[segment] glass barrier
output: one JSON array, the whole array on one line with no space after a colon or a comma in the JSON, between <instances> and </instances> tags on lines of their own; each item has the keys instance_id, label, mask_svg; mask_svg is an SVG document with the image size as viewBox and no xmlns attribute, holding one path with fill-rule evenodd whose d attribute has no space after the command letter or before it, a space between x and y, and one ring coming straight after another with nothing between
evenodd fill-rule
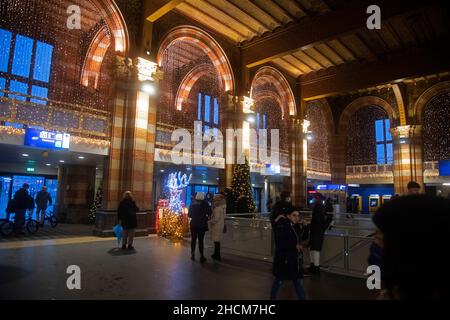
<instances>
[{"instance_id":1,"label":"glass barrier","mask_svg":"<svg viewBox=\"0 0 450 320\"><path fill-rule=\"evenodd\" d=\"M331 230L326 232L324 240L323 248L321 252L321 265L324 270L331 272L357 277L364 277L368 264L369 249L373 239L374 227L372 223L371 218L367 217L350 218L345 216L335 217L334 222L334 226ZM226 216L225 223L227 227L227 231L224 235L221 245L224 253L270 262L272 262L274 250L274 245L271 225L269 219L251 218L242 218L250 214L236 214ZM305 248L305 265L309 265L309 250ZM208 236L209 246L213 246Z\"/></svg>"}]
</instances>

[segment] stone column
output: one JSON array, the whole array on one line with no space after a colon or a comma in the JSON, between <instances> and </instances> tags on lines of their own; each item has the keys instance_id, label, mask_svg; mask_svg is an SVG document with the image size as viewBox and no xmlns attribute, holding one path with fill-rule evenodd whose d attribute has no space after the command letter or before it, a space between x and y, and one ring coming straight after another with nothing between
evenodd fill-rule
<instances>
[{"instance_id":1,"label":"stone column","mask_svg":"<svg viewBox=\"0 0 450 320\"><path fill-rule=\"evenodd\" d=\"M95 233L99 235L110 235L117 218L116 210L123 192L129 189L133 194L136 202L141 211L138 215L138 234L147 234L154 225L153 200L153 177L154 153L156 134L156 99L151 93L144 89L144 85L151 86L156 92L158 83L162 76L155 63L139 58L134 61L123 59L116 77L116 96L113 102L113 123L111 133L111 152L104 172L105 197L102 211L98 214Z\"/></svg>"},{"instance_id":2,"label":"stone column","mask_svg":"<svg viewBox=\"0 0 450 320\"><path fill-rule=\"evenodd\" d=\"M422 192L424 192L423 163L423 157L422 126L418 125L399 126L391 129L393 141L393 149L394 163L393 168L395 193L400 195L407 193L407 185L409 181L415 181L422 186Z\"/></svg>"},{"instance_id":3,"label":"stone column","mask_svg":"<svg viewBox=\"0 0 450 320\"><path fill-rule=\"evenodd\" d=\"M292 203L298 206L306 206L307 199L306 194L306 165L307 157L305 157L306 149L306 141L304 132L306 127L306 133L307 131L307 127L305 121L299 118L292 118L289 133L290 152L291 164L291 177L290 175Z\"/></svg>"},{"instance_id":4,"label":"stone column","mask_svg":"<svg viewBox=\"0 0 450 320\"><path fill-rule=\"evenodd\" d=\"M235 130L237 128L236 119L236 107L234 101L234 96L226 94L221 97L221 108L223 108L221 123L221 131L223 135L224 141L224 149L223 155L226 160L226 130L231 129ZM219 190L223 190L227 187L231 187L232 183L233 171L233 164L225 162L225 168L219 170Z\"/></svg>"},{"instance_id":5,"label":"stone column","mask_svg":"<svg viewBox=\"0 0 450 320\"><path fill-rule=\"evenodd\" d=\"M346 160L347 140L345 135L339 134L332 134L330 141L330 159L331 179L333 184L346 184Z\"/></svg>"}]
</instances>

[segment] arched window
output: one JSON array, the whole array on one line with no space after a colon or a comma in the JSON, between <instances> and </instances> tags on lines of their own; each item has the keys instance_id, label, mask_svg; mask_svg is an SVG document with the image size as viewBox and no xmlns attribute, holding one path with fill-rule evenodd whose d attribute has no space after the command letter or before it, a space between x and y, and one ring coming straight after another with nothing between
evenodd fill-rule
<instances>
[{"instance_id":1,"label":"arched window","mask_svg":"<svg viewBox=\"0 0 450 320\"><path fill-rule=\"evenodd\" d=\"M380 107L376 106L367 106L358 110L350 117L348 126L347 139L347 165L387 164L393 164L393 159L392 138L390 132L390 124L388 115L386 111Z\"/></svg>"},{"instance_id":2,"label":"arched window","mask_svg":"<svg viewBox=\"0 0 450 320\"><path fill-rule=\"evenodd\" d=\"M450 160L450 92L447 92L434 97L426 106L423 112L423 129L424 159L426 161Z\"/></svg>"}]
</instances>

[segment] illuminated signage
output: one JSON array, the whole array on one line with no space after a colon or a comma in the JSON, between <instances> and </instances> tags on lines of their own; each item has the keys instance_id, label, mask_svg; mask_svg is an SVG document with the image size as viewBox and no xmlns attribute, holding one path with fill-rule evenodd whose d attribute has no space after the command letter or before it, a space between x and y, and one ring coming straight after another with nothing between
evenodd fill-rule
<instances>
[{"instance_id":1,"label":"illuminated signage","mask_svg":"<svg viewBox=\"0 0 450 320\"><path fill-rule=\"evenodd\" d=\"M316 188L317 191L324 190L340 190L345 191L347 190L347 186L343 185L318 185Z\"/></svg>"},{"instance_id":2,"label":"illuminated signage","mask_svg":"<svg viewBox=\"0 0 450 320\"><path fill-rule=\"evenodd\" d=\"M54 131L41 130L32 128L28 128L26 131L24 144L27 146L49 149L69 149L70 143L70 134L64 133L52 132Z\"/></svg>"}]
</instances>

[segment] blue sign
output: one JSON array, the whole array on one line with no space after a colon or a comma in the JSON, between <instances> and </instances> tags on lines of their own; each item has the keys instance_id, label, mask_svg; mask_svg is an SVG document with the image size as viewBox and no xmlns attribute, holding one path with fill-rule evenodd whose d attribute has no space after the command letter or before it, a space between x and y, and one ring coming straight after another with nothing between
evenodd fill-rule
<instances>
[{"instance_id":1,"label":"blue sign","mask_svg":"<svg viewBox=\"0 0 450 320\"><path fill-rule=\"evenodd\" d=\"M441 160L443 161L439 161L439 176L450 176L450 160Z\"/></svg>"},{"instance_id":2,"label":"blue sign","mask_svg":"<svg viewBox=\"0 0 450 320\"><path fill-rule=\"evenodd\" d=\"M347 186L343 185L318 185L316 188L317 191L330 190L340 190L345 191L347 190Z\"/></svg>"},{"instance_id":3,"label":"blue sign","mask_svg":"<svg viewBox=\"0 0 450 320\"><path fill-rule=\"evenodd\" d=\"M49 149L69 149L70 143L70 134L37 129L31 128L26 128L25 139L24 145L33 147Z\"/></svg>"}]
</instances>

